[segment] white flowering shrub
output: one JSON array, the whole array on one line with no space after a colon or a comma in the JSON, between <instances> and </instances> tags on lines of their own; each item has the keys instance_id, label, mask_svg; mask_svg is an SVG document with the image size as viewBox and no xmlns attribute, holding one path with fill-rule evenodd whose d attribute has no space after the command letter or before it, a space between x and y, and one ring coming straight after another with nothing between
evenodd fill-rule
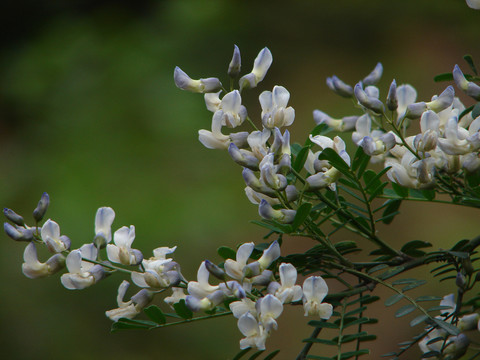
<instances>
[{"instance_id":1,"label":"white flowering shrub","mask_svg":"<svg viewBox=\"0 0 480 360\"><path fill-rule=\"evenodd\" d=\"M392 82L387 90L377 87L383 72L382 64L378 63L373 70L354 85L346 83L334 75L325 82L331 90L353 104L352 115L337 119L319 110L313 112L314 127L302 144L291 144L288 127L294 124L295 111L289 104L290 92L280 84L259 94L261 114L250 114L242 102L242 93L260 86L274 59L266 47L257 56L249 73L242 74L240 50L236 46L227 71L231 86L227 87L216 77L194 80L178 67L174 71L174 82L179 89L203 94L207 110L211 112L211 128L199 130L199 141L207 148L220 150L241 167L247 200L258 207L259 219L253 222L267 230L266 242L247 242L234 249L223 246L216 251L223 260L218 264L207 259L199 265L196 279L186 279L173 255L177 247L157 247L150 256L134 248L135 226L123 226L111 233L116 213L109 207L99 208L95 216L93 241L86 244L74 244L53 219L45 220L49 202L48 194L44 193L33 213L33 223L28 223L13 210L5 209L5 232L11 239L26 243L22 268L24 275L33 279L58 275L64 288L78 290L92 286L115 274L123 277L118 289L117 307L104 313L113 321L112 330L153 329L230 315L237 319L240 351L234 359L250 355L251 360L265 352L263 359L273 359L281 350L268 349L268 337L278 328L277 321L286 306L302 306L312 331L299 347L297 359L356 359L368 353L376 336L369 332L369 325L378 321L364 315L366 309L396 306L396 318L415 312L410 324L418 334L384 356L393 359L399 358L415 347L419 347L423 358L446 359L477 358L480 352L470 339L480 326L480 296L475 289L479 272L477 252L480 237L452 242L449 249L436 249L430 240L407 240L402 244L391 244L387 233L378 232L378 223L390 224L399 213L403 201L448 203L454 206L480 208L480 79L473 58L465 56L466 66L455 65L451 73L439 75L435 80L453 82L443 92L428 99L418 99L413 85ZM440 297L425 293L413 296L409 291L424 285L426 280L408 272L424 266L440 282L453 282L457 292ZM289 254L281 251L282 244L288 237L303 237L311 240L312 247L306 252ZM375 249L368 253L368 261L358 261L357 253L363 250L366 241ZM391 292L384 300L371 292L378 287L384 287ZM37 249L44 245L52 255L46 259L38 259ZM472 99L466 105L454 94L458 90ZM163 312L158 305L160 300L169 305L171 312ZM129 286L136 286L135 295L125 298ZM354 234L353 240L344 240L345 230ZM415 134L409 126L417 122L420 132ZM471 8L478 8L478 1L466 1ZM342 290L329 293L331 283Z\"/></svg>"}]
</instances>

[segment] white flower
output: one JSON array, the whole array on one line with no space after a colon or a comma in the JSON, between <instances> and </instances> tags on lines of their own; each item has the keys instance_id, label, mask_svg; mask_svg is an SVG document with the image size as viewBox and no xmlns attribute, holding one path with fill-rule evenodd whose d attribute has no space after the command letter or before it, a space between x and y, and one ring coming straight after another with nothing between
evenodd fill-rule
<instances>
[{"instance_id":1,"label":"white flower","mask_svg":"<svg viewBox=\"0 0 480 360\"><path fill-rule=\"evenodd\" d=\"M328 287L324 279L320 276L313 276L308 278L304 281L303 288L303 303L305 311L305 316L314 315L318 315L322 319L328 320L332 316L333 308L331 304L326 303L322 303L323 299L324 299L328 292Z\"/></svg>"},{"instance_id":2,"label":"white flower","mask_svg":"<svg viewBox=\"0 0 480 360\"><path fill-rule=\"evenodd\" d=\"M300 300L303 296L302 289L299 285L295 285L297 278L297 271L295 267L291 264L287 263L282 263L279 267L280 283L276 282L271 282L268 287L268 292L276 296L283 303L287 303Z\"/></svg>"},{"instance_id":3,"label":"white flower","mask_svg":"<svg viewBox=\"0 0 480 360\"><path fill-rule=\"evenodd\" d=\"M327 162L321 162L317 164L323 165L323 166L320 170L306 179L308 184L311 189L320 189L329 186L333 191L335 188L335 183L341 175L341 173ZM323 150L327 148L331 148L335 150L346 163L350 166L350 158L348 154L345 150L345 143L340 137L336 136L333 140L328 137L320 135L314 136L314 137L310 135L310 140L317 145ZM315 156L312 163L312 158L310 159L311 164L309 165L307 170L316 170L317 165L316 166Z\"/></svg>"},{"instance_id":4,"label":"white flower","mask_svg":"<svg viewBox=\"0 0 480 360\"><path fill-rule=\"evenodd\" d=\"M211 294L219 289L219 286L217 285L214 286L209 284L209 278L210 272L206 269L205 261L200 264L197 274L197 281L189 281L187 289L189 294L194 296L200 299L204 298L208 295Z\"/></svg>"},{"instance_id":5,"label":"white flower","mask_svg":"<svg viewBox=\"0 0 480 360\"><path fill-rule=\"evenodd\" d=\"M409 105L415 103L417 96L417 91L411 85L407 84L403 84L398 87L396 91L397 99L398 103L397 110L397 122L404 117L406 112Z\"/></svg>"},{"instance_id":6,"label":"white flower","mask_svg":"<svg viewBox=\"0 0 480 360\"><path fill-rule=\"evenodd\" d=\"M69 249L70 247L70 239L64 235L60 236L60 229L59 225L55 222L49 219L44 224L41 229L41 236L46 245L50 252L55 253L59 253Z\"/></svg>"},{"instance_id":7,"label":"white flower","mask_svg":"<svg viewBox=\"0 0 480 360\"><path fill-rule=\"evenodd\" d=\"M141 290L128 301L124 303L123 299L130 284L124 280L120 285L118 289L117 302L119 308L113 309L105 312L105 315L113 321L117 321L121 318L125 318L132 319L137 315L149 304L153 297L153 295L144 289Z\"/></svg>"},{"instance_id":8,"label":"white flower","mask_svg":"<svg viewBox=\"0 0 480 360\"><path fill-rule=\"evenodd\" d=\"M255 244L252 242L248 243L243 243L237 250L236 257L236 261L231 259L226 259L224 266L226 272L230 277L239 281L242 281L244 277L244 269L251 254L254 248Z\"/></svg>"},{"instance_id":9,"label":"white flower","mask_svg":"<svg viewBox=\"0 0 480 360\"><path fill-rule=\"evenodd\" d=\"M97 256L97 249L94 244L84 244L80 249L71 251L66 258L66 265L69 272L61 276L61 282L66 288L71 290L76 289L82 289L92 285L104 277L104 270L102 266L86 261L87 260L96 260Z\"/></svg>"},{"instance_id":10,"label":"white flower","mask_svg":"<svg viewBox=\"0 0 480 360\"><path fill-rule=\"evenodd\" d=\"M164 298L164 302L173 307L173 304L177 303L181 300L183 299L184 300L186 299L186 295L183 288L173 287L172 288L172 295Z\"/></svg>"},{"instance_id":11,"label":"white flower","mask_svg":"<svg viewBox=\"0 0 480 360\"><path fill-rule=\"evenodd\" d=\"M114 241L115 245L111 244L107 245L106 249L109 260L116 263L120 263L124 265L135 265L139 264L143 260L143 256L140 251L135 249L131 249L131 246L135 238L135 228L133 225L129 228L125 226L121 228L114 233Z\"/></svg>"},{"instance_id":12,"label":"white flower","mask_svg":"<svg viewBox=\"0 0 480 360\"><path fill-rule=\"evenodd\" d=\"M210 149L228 149L231 142L235 143L239 146L243 145L249 133L245 132L233 133L229 135L226 135L221 132L222 126L226 124L226 122L232 120L233 118L229 120L228 114L224 114L223 110L219 110L214 113L212 120L212 130L210 131L204 129L198 130L199 137L199 141L206 147Z\"/></svg>"},{"instance_id":13,"label":"white flower","mask_svg":"<svg viewBox=\"0 0 480 360\"><path fill-rule=\"evenodd\" d=\"M248 312L239 318L237 325L242 334L247 337L240 340L240 349L245 349L249 347L254 347L260 350L265 350L265 343L268 336L268 332L264 328L263 326L259 324L256 318Z\"/></svg>"},{"instance_id":14,"label":"white flower","mask_svg":"<svg viewBox=\"0 0 480 360\"><path fill-rule=\"evenodd\" d=\"M142 265L144 269L144 272L132 272L131 276L132 280L137 286L142 287L156 289L161 289L166 288L178 282L182 278L178 264L170 258L166 259L166 255L174 252L176 248L161 247L153 250L154 257L142 260Z\"/></svg>"},{"instance_id":15,"label":"white flower","mask_svg":"<svg viewBox=\"0 0 480 360\"><path fill-rule=\"evenodd\" d=\"M26 277L34 279L45 277L50 275L58 271L64 267L65 261L65 257L60 254L56 254L49 258L46 263L43 263L38 260L36 248L34 243L30 242L26 247L23 255L24 261L22 265L22 271Z\"/></svg>"},{"instance_id":16,"label":"white flower","mask_svg":"<svg viewBox=\"0 0 480 360\"><path fill-rule=\"evenodd\" d=\"M230 302L229 307L232 312L234 317L238 319L239 318L248 312L254 316L257 316L256 305L255 307L255 302L248 298L244 298L239 301Z\"/></svg>"},{"instance_id":17,"label":"white flower","mask_svg":"<svg viewBox=\"0 0 480 360\"><path fill-rule=\"evenodd\" d=\"M373 156L385 154L396 145L396 137L393 132L384 133L382 130L375 130L371 131L371 120L370 115L366 114L360 117L359 117L356 123L356 131L352 133L352 139L357 146L361 146L366 154Z\"/></svg>"},{"instance_id":18,"label":"white flower","mask_svg":"<svg viewBox=\"0 0 480 360\"><path fill-rule=\"evenodd\" d=\"M278 326L275 320L280 316L283 311L283 307L282 303L278 298L273 295L269 294L264 297L257 300L256 307L260 322L264 328L268 331L274 329L276 330Z\"/></svg>"},{"instance_id":19,"label":"white flower","mask_svg":"<svg viewBox=\"0 0 480 360\"><path fill-rule=\"evenodd\" d=\"M102 207L97 210L95 221L95 242L100 246L104 246L111 241L112 236L111 233L111 226L113 222L115 217L115 213L113 209L109 207Z\"/></svg>"},{"instance_id":20,"label":"white flower","mask_svg":"<svg viewBox=\"0 0 480 360\"><path fill-rule=\"evenodd\" d=\"M268 70L272 63L273 59L272 55L269 49L265 47L265 48L261 50L257 56L254 61L254 65L252 70L249 74L242 76L239 80L239 85L241 90L248 88L252 88L256 87L259 82L263 80Z\"/></svg>"},{"instance_id":21,"label":"white flower","mask_svg":"<svg viewBox=\"0 0 480 360\"><path fill-rule=\"evenodd\" d=\"M290 93L282 86L275 86L272 92L269 91L265 91L260 94L259 99L262 109L262 122L265 128L272 129L276 127L289 126L294 122L295 112L291 106L287 108L288 101L290 97Z\"/></svg>"}]
</instances>

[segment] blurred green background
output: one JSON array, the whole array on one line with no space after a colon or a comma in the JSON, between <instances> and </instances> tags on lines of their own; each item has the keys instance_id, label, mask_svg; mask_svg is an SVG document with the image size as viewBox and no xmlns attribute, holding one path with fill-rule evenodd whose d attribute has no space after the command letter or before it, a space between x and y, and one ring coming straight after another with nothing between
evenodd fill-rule
<instances>
[{"instance_id":1,"label":"blurred green background","mask_svg":"<svg viewBox=\"0 0 480 360\"><path fill-rule=\"evenodd\" d=\"M303 141L307 130L313 127L311 111L317 107L336 117L352 114L351 104L328 92L324 79L334 73L352 85L382 61L385 71L380 87L384 95L392 79L415 86L424 101L447 86L432 82L435 74L451 71L455 63L466 69L462 56L469 53L479 60L480 12L469 9L463 0L275 1L168 0L160 1L97 0L5 1L0 6L1 39L0 62L0 203L28 217L43 191L50 193L51 205L47 216L58 222L75 247L92 240L95 211L100 206L113 206L117 215L113 229L132 224L136 225L136 246L148 256L154 247L179 245L175 255L186 277L192 280L202 259L220 260L214 250L221 245L233 246L246 241L260 242L264 231L247 222L258 217L256 208L244 197L241 169L223 152L204 149L197 139L197 130L210 127L211 114L205 110L202 96L180 91L173 84L173 68L178 65L194 78L215 76L227 83L226 71L235 43L242 52L243 73L249 72L258 50L268 45L274 56L274 64L260 87L243 96L251 117L259 120L258 94L279 84L291 91L290 104L296 109L296 122L290 130L294 140ZM3 236L0 243L0 271L2 278L0 309L0 344L3 359L98 359L106 357L120 359L223 359L235 356L241 336L232 318L148 332L138 331L109 334L110 323L103 311L116 307L116 291L120 277L110 277L97 286L77 292L64 290L57 277L31 281L20 273L24 246ZM391 227L381 229L381 235L400 241L419 239L433 242L437 247L448 247L453 241L478 235L478 210L405 204L404 213ZM300 308L290 309L279 319L279 329L267 343L268 349L283 348L279 359L292 359L310 332ZM378 330L380 344L372 349L371 359L396 348L396 344L414 334L407 321L396 321L388 310ZM285 243L284 253L313 246L310 242L291 239ZM433 287L432 292L445 295L449 289Z\"/></svg>"}]
</instances>

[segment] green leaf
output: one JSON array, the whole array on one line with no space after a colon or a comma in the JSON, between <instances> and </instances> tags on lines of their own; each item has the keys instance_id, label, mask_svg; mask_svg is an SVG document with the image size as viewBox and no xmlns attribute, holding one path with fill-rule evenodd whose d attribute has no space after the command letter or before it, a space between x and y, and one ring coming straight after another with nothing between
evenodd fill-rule
<instances>
[{"instance_id":1,"label":"green leaf","mask_svg":"<svg viewBox=\"0 0 480 360\"><path fill-rule=\"evenodd\" d=\"M383 280L385 280L394 276L400 273L404 270L404 267L402 266L395 266L397 267L392 267L388 269L388 270L378 276Z\"/></svg>"},{"instance_id":2,"label":"green leaf","mask_svg":"<svg viewBox=\"0 0 480 360\"><path fill-rule=\"evenodd\" d=\"M143 310L148 317L152 320L158 324L163 324L166 322L166 318L164 314L160 308L154 305L151 305Z\"/></svg>"},{"instance_id":3,"label":"green leaf","mask_svg":"<svg viewBox=\"0 0 480 360\"><path fill-rule=\"evenodd\" d=\"M403 292L405 292L413 289L423 285L427 283L427 281L425 280L417 280L416 282L408 284L408 285L403 288L402 289Z\"/></svg>"},{"instance_id":4,"label":"green leaf","mask_svg":"<svg viewBox=\"0 0 480 360\"><path fill-rule=\"evenodd\" d=\"M410 322L410 326L413 327L424 322L426 320L430 318L427 315L423 314L420 315L416 317Z\"/></svg>"},{"instance_id":5,"label":"green leaf","mask_svg":"<svg viewBox=\"0 0 480 360\"><path fill-rule=\"evenodd\" d=\"M287 234L292 232L292 229L290 225L286 225L277 223L269 220L265 220L259 221L255 220L249 221L252 223L268 229L273 231L277 233L285 233Z\"/></svg>"},{"instance_id":6,"label":"green leaf","mask_svg":"<svg viewBox=\"0 0 480 360\"><path fill-rule=\"evenodd\" d=\"M480 102L476 104L473 108L472 112L472 116L475 120L479 115L480 117Z\"/></svg>"},{"instance_id":7,"label":"green leaf","mask_svg":"<svg viewBox=\"0 0 480 360\"><path fill-rule=\"evenodd\" d=\"M263 359L265 360L270 360L274 358L280 351L281 350L276 350L272 352Z\"/></svg>"},{"instance_id":8,"label":"green leaf","mask_svg":"<svg viewBox=\"0 0 480 360\"><path fill-rule=\"evenodd\" d=\"M222 246L217 249L217 251L218 255L224 259L236 259L236 251L231 248L226 246Z\"/></svg>"},{"instance_id":9,"label":"green leaf","mask_svg":"<svg viewBox=\"0 0 480 360\"><path fill-rule=\"evenodd\" d=\"M474 106L473 105L469 107L462 111L458 118L459 120L463 118L466 115L471 112Z\"/></svg>"},{"instance_id":10,"label":"green leaf","mask_svg":"<svg viewBox=\"0 0 480 360\"><path fill-rule=\"evenodd\" d=\"M249 348L247 348L243 350L242 350L238 353L237 354L233 359L234 360L239 360L247 353L251 350L250 346Z\"/></svg>"},{"instance_id":11,"label":"green leaf","mask_svg":"<svg viewBox=\"0 0 480 360\"><path fill-rule=\"evenodd\" d=\"M325 124L319 124L312 130L310 134L313 136L320 135L324 135L330 132L331 132L331 128L327 127L329 126ZM305 145L311 145L313 144L308 138Z\"/></svg>"},{"instance_id":12,"label":"green leaf","mask_svg":"<svg viewBox=\"0 0 480 360\"><path fill-rule=\"evenodd\" d=\"M403 294L398 294L398 293L394 295L389 297L385 302L385 306L390 306L396 303L404 298Z\"/></svg>"},{"instance_id":13,"label":"green leaf","mask_svg":"<svg viewBox=\"0 0 480 360\"><path fill-rule=\"evenodd\" d=\"M402 252L406 254L414 257L418 257L417 255L419 254L418 249L422 248L431 247L432 245L431 243L424 241L418 240L414 240L406 243L401 249Z\"/></svg>"},{"instance_id":14,"label":"green leaf","mask_svg":"<svg viewBox=\"0 0 480 360\"><path fill-rule=\"evenodd\" d=\"M312 355L307 355L307 358L306 359L324 360L330 360L334 359L332 357L328 357Z\"/></svg>"},{"instance_id":15,"label":"green leaf","mask_svg":"<svg viewBox=\"0 0 480 360\"><path fill-rule=\"evenodd\" d=\"M322 328L339 329L339 325L334 323L330 323L325 321L312 320L308 322L308 325L315 327Z\"/></svg>"},{"instance_id":16,"label":"green leaf","mask_svg":"<svg viewBox=\"0 0 480 360\"><path fill-rule=\"evenodd\" d=\"M266 350L260 350L256 352L250 356L249 360L254 360L264 352Z\"/></svg>"},{"instance_id":17,"label":"green leaf","mask_svg":"<svg viewBox=\"0 0 480 360\"><path fill-rule=\"evenodd\" d=\"M344 328L356 325L365 324L374 324L378 322L378 320L374 318L371 318L363 317L361 318L345 318L344 321Z\"/></svg>"},{"instance_id":18,"label":"green leaf","mask_svg":"<svg viewBox=\"0 0 480 360\"><path fill-rule=\"evenodd\" d=\"M350 167L349 166L340 156L336 151L331 148L325 148L320 154L318 158L318 159L322 160L326 160L334 167L341 172L341 173L350 178L354 178L350 171Z\"/></svg>"},{"instance_id":19,"label":"green leaf","mask_svg":"<svg viewBox=\"0 0 480 360\"><path fill-rule=\"evenodd\" d=\"M381 265L377 265L369 269L368 269L367 273L370 274L378 271L389 267L387 264L379 264Z\"/></svg>"},{"instance_id":20,"label":"green leaf","mask_svg":"<svg viewBox=\"0 0 480 360\"><path fill-rule=\"evenodd\" d=\"M443 298L438 296L424 295L426 296L421 296L415 299L416 302L431 301L438 301L442 299Z\"/></svg>"},{"instance_id":21,"label":"green leaf","mask_svg":"<svg viewBox=\"0 0 480 360\"><path fill-rule=\"evenodd\" d=\"M173 305L175 311L178 315L184 319L191 319L193 316L193 312L189 309L187 307L184 299L181 299L180 301L174 304Z\"/></svg>"},{"instance_id":22,"label":"green leaf","mask_svg":"<svg viewBox=\"0 0 480 360\"><path fill-rule=\"evenodd\" d=\"M402 200L394 200L390 199L392 200L387 200L388 205L386 206L384 211L382 215L382 222L386 224L390 224L393 220L395 216L399 213L398 210L400 207Z\"/></svg>"},{"instance_id":23,"label":"green leaf","mask_svg":"<svg viewBox=\"0 0 480 360\"><path fill-rule=\"evenodd\" d=\"M409 190L406 188L396 183L392 182L391 184L393 189L397 195L403 198L409 197L408 196Z\"/></svg>"},{"instance_id":24,"label":"green leaf","mask_svg":"<svg viewBox=\"0 0 480 360\"><path fill-rule=\"evenodd\" d=\"M363 150L363 148L359 146L357 149L352 162L352 169L353 171L357 171L357 176L360 180L370 160L370 156L366 154Z\"/></svg>"},{"instance_id":25,"label":"green leaf","mask_svg":"<svg viewBox=\"0 0 480 360\"><path fill-rule=\"evenodd\" d=\"M414 305L410 304L403 306L395 312L395 317L402 317L416 310L416 308Z\"/></svg>"},{"instance_id":26,"label":"green leaf","mask_svg":"<svg viewBox=\"0 0 480 360\"><path fill-rule=\"evenodd\" d=\"M478 75L478 73L474 63L473 60L472 56L469 54L463 56L464 59L468 64L475 75ZM474 118L475 120L475 117Z\"/></svg>"},{"instance_id":27,"label":"green leaf","mask_svg":"<svg viewBox=\"0 0 480 360\"><path fill-rule=\"evenodd\" d=\"M297 210L297 211L292 224L291 223L292 231L295 231L298 227L304 223L304 222L308 217L310 213L312 208L312 204L308 203L303 203Z\"/></svg>"},{"instance_id":28,"label":"green leaf","mask_svg":"<svg viewBox=\"0 0 480 360\"><path fill-rule=\"evenodd\" d=\"M437 318L432 318L432 321L440 328L441 328L451 335L457 336L456 335L460 334L460 330L455 326L450 323L444 321Z\"/></svg>"},{"instance_id":29,"label":"green leaf","mask_svg":"<svg viewBox=\"0 0 480 360\"><path fill-rule=\"evenodd\" d=\"M313 338L308 338L303 340L302 341L302 342L313 343L320 343L325 345L329 345L336 346L338 345L337 341L329 340L325 339Z\"/></svg>"},{"instance_id":30,"label":"green leaf","mask_svg":"<svg viewBox=\"0 0 480 360\"><path fill-rule=\"evenodd\" d=\"M449 81L453 81L453 74L451 73L443 73L438 75L437 74L434 78L435 83L436 82Z\"/></svg>"},{"instance_id":31,"label":"green leaf","mask_svg":"<svg viewBox=\"0 0 480 360\"><path fill-rule=\"evenodd\" d=\"M308 156L308 152L310 148L310 146L305 146L299 151L292 165L293 169L298 172L300 172L302 169L303 168Z\"/></svg>"},{"instance_id":32,"label":"green leaf","mask_svg":"<svg viewBox=\"0 0 480 360\"><path fill-rule=\"evenodd\" d=\"M117 322L113 323L111 329L112 332L120 330L129 329L147 329L158 326L155 322L140 320L136 320L125 318L120 318Z\"/></svg>"},{"instance_id":33,"label":"green leaf","mask_svg":"<svg viewBox=\"0 0 480 360\"><path fill-rule=\"evenodd\" d=\"M340 359L342 360L347 359L358 356L366 354L368 354L371 352L367 349L362 349L362 350L346 352L341 354Z\"/></svg>"}]
</instances>

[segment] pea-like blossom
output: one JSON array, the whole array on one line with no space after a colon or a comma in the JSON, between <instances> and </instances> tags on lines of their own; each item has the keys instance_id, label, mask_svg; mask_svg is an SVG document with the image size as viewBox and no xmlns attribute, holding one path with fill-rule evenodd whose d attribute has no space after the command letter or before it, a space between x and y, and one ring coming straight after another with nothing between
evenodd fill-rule
<instances>
[{"instance_id":1,"label":"pea-like blossom","mask_svg":"<svg viewBox=\"0 0 480 360\"><path fill-rule=\"evenodd\" d=\"M157 248L153 252L154 256L148 259L142 259L142 266L145 272L133 272L131 275L132 280L137 286L146 288L157 289L161 289L166 288L179 282L182 277L179 265L170 258L166 258L166 255L173 253L176 248L176 246L172 248L164 247Z\"/></svg>"},{"instance_id":2,"label":"pea-like blossom","mask_svg":"<svg viewBox=\"0 0 480 360\"><path fill-rule=\"evenodd\" d=\"M118 289L117 302L118 308L106 311L105 315L113 321L117 321L121 318L125 318L132 319L137 315L150 303L153 298L153 294L145 289L140 290L138 293L131 297L130 301L124 302L123 300L125 296L127 290L129 286L129 282L124 280L120 285Z\"/></svg>"},{"instance_id":3,"label":"pea-like blossom","mask_svg":"<svg viewBox=\"0 0 480 360\"><path fill-rule=\"evenodd\" d=\"M114 233L114 244L107 244L106 250L109 260L116 263L120 263L124 265L138 265L143 259L142 253L138 250L130 248L135 238L135 228L133 225L129 228L125 226L121 228Z\"/></svg>"},{"instance_id":4,"label":"pea-like blossom","mask_svg":"<svg viewBox=\"0 0 480 360\"><path fill-rule=\"evenodd\" d=\"M64 268L65 264L65 257L61 254L56 254L51 257L44 263L40 262L38 259L35 243L31 242L26 246L23 257L25 262L22 265L22 271L25 276L32 279L45 277L53 274Z\"/></svg>"},{"instance_id":5,"label":"pea-like blossom","mask_svg":"<svg viewBox=\"0 0 480 360\"><path fill-rule=\"evenodd\" d=\"M44 224L41 229L41 235L43 240L50 252L55 253L59 253L69 249L71 242L69 238L64 235L60 235L60 229L59 225L55 222L49 219Z\"/></svg>"},{"instance_id":6,"label":"pea-like blossom","mask_svg":"<svg viewBox=\"0 0 480 360\"><path fill-rule=\"evenodd\" d=\"M295 116L295 111L291 106L287 106L290 96L288 90L281 86L275 86L272 92L268 91L265 91L260 94L259 99L262 109L261 118L262 116L262 123L265 128L272 129L276 127L288 126L293 123Z\"/></svg>"},{"instance_id":7,"label":"pea-like blossom","mask_svg":"<svg viewBox=\"0 0 480 360\"><path fill-rule=\"evenodd\" d=\"M280 316L283 311L283 305L281 301L273 295L269 294L264 297L259 299L258 298L256 305L258 316L263 327L268 331L278 328L278 324L275 320Z\"/></svg>"},{"instance_id":8,"label":"pea-like blossom","mask_svg":"<svg viewBox=\"0 0 480 360\"><path fill-rule=\"evenodd\" d=\"M248 312L246 314L242 315L239 319L237 323L238 328L245 337L240 340L240 349L245 349L250 347L255 348L259 350L265 350L265 343L267 338L269 334L265 329L257 320L253 315Z\"/></svg>"},{"instance_id":9,"label":"pea-like blossom","mask_svg":"<svg viewBox=\"0 0 480 360\"><path fill-rule=\"evenodd\" d=\"M109 207L102 207L97 210L95 221L95 241L98 245L103 247L112 240L112 236L111 231L111 226L113 222L115 217L115 213L113 209Z\"/></svg>"},{"instance_id":10,"label":"pea-like blossom","mask_svg":"<svg viewBox=\"0 0 480 360\"><path fill-rule=\"evenodd\" d=\"M104 278L105 274L103 267L101 265L90 262L88 260L94 261L97 257L97 247L93 244L84 244L80 249L71 251L66 258L66 265L69 272L61 276L61 282L66 288L71 290L76 289L83 289L92 285Z\"/></svg>"},{"instance_id":11,"label":"pea-like blossom","mask_svg":"<svg viewBox=\"0 0 480 360\"><path fill-rule=\"evenodd\" d=\"M327 125L336 131L349 131L354 129L358 116L347 116L340 119L336 119L323 112L319 110L313 110L313 119L317 125L323 124Z\"/></svg>"},{"instance_id":12,"label":"pea-like blossom","mask_svg":"<svg viewBox=\"0 0 480 360\"><path fill-rule=\"evenodd\" d=\"M265 48L261 50L255 59L253 68L250 73L243 76L239 79L239 85L241 90L248 88L253 88L257 86L257 84L263 80L265 76L273 61L272 55L269 49L265 47Z\"/></svg>"},{"instance_id":13,"label":"pea-like blossom","mask_svg":"<svg viewBox=\"0 0 480 360\"><path fill-rule=\"evenodd\" d=\"M305 316L318 315L322 319L328 320L332 316L333 312L333 307L331 304L322 302L328 292L328 286L325 281L321 276L313 276L308 278L304 281L303 288L303 303L305 311Z\"/></svg>"},{"instance_id":14,"label":"pea-like blossom","mask_svg":"<svg viewBox=\"0 0 480 360\"><path fill-rule=\"evenodd\" d=\"M297 301L302 299L303 294L301 286L295 284L297 279L297 271L295 267L291 264L287 263L282 263L279 267L280 283L276 282L271 282L268 287L268 292L272 294L278 298L283 303L288 303L293 301Z\"/></svg>"}]
</instances>

